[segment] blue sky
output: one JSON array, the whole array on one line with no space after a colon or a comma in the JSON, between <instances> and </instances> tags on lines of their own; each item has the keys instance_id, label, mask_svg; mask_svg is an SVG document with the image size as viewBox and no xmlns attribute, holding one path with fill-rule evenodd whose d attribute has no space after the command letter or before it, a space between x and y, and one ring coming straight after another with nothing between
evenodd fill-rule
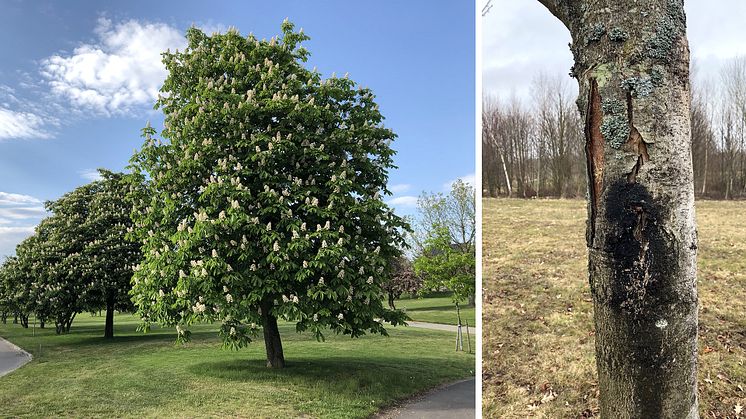
<instances>
[{"instance_id":1,"label":"blue sky","mask_svg":"<svg viewBox=\"0 0 746 419\"><path fill-rule=\"evenodd\" d=\"M28 235L44 214L41 204L89 181L98 166L123 171L133 150L140 145L139 131L149 119L158 128L163 118L152 109L153 98L165 74L157 56L161 49L184 46L183 32L193 23L209 32L235 26L244 34L250 32L266 38L279 34L279 25L286 16L312 38L305 45L312 53L308 66L316 66L324 76L349 72L351 79L373 90L388 125L400 136L394 144L398 169L391 173L390 188L396 193L388 200L401 215L413 214L417 195L424 191L443 191L448 183L458 178L473 178L475 169L474 112L474 5L467 1L388 1L366 2L332 1L223 1L219 2L161 1L96 2L92 1L32 2L0 0L0 124L0 256L12 254L15 244Z\"/></svg>"}]
</instances>

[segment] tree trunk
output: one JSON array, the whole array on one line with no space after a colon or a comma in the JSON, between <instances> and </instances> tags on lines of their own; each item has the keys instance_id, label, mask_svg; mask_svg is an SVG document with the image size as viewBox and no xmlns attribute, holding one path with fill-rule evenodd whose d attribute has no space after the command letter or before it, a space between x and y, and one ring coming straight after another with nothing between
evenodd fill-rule
<instances>
[{"instance_id":1,"label":"tree trunk","mask_svg":"<svg viewBox=\"0 0 746 419\"><path fill-rule=\"evenodd\" d=\"M66 332L69 333L71 326L77 313L73 313L70 317L68 323L66 327Z\"/></svg>"},{"instance_id":2,"label":"tree trunk","mask_svg":"<svg viewBox=\"0 0 746 419\"><path fill-rule=\"evenodd\" d=\"M271 312L273 304L272 301L265 300L262 304L261 311L263 330L267 360L267 368L285 368L285 363L281 340L276 318Z\"/></svg>"},{"instance_id":3,"label":"tree trunk","mask_svg":"<svg viewBox=\"0 0 746 419\"><path fill-rule=\"evenodd\" d=\"M21 315L20 318L21 322L21 326L24 328L28 328L28 315Z\"/></svg>"},{"instance_id":4,"label":"tree trunk","mask_svg":"<svg viewBox=\"0 0 746 419\"><path fill-rule=\"evenodd\" d=\"M579 109L584 119L589 191L587 237L589 256L589 279L593 302L601 418L698 418L696 371L697 348L696 235L690 129L689 51L685 31L683 0L572 0L539 0L569 28L573 39L572 49L575 61L572 71L580 86Z\"/></svg>"},{"instance_id":5,"label":"tree trunk","mask_svg":"<svg viewBox=\"0 0 746 419\"><path fill-rule=\"evenodd\" d=\"M40 328L43 329L45 328L45 322L44 320L40 320Z\"/></svg>"},{"instance_id":6,"label":"tree trunk","mask_svg":"<svg viewBox=\"0 0 746 419\"><path fill-rule=\"evenodd\" d=\"M105 325L104 338L110 339L114 337L114 329L113 325L114 317L114 310L115 300L113 296L107 296L106 318Z\"/></svg>"},{"instance_id":7,"label":"tree trunk","mask_svg":"<svg viewBox=\"0 0 746 419\"><path fill-rule=\"evenodd\" d=\"M707 175L708 153L708 148L706 143L705 147L704 162L703 176L702 185L702 191L701 193L703 197L704 197L706 193L707 179Z\"/></svg>"},{"instance_id":8,"label":"tree trunk","mask_svg":"<svg viewBox=\"0 0 746 419\"><path fill-rule=\"evenodd\" d=\"M395 298L393 293L388 293L388 304L391 309L395 309Z\"/></svg>"},{"instance_id":9,"label":"tree trunk","mask_svg":"<svg viewBox=\"0 0 746 419\"><path fill-rule=\"evenodd\" d=\"M505 179L507 188L507 194L509 198L512 197L512 188L510 178L508 174L506 163L502 151L498 151Z\"/></svg>"}]
</instances>

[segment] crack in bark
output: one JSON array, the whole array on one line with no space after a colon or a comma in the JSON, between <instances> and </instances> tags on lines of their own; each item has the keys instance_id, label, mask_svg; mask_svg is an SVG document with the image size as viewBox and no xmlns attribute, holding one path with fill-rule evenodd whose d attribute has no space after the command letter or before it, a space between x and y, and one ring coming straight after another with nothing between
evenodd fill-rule
<instances>
[{"instance_id":1,"label":"crack in bark","mask_svg":"<svg viewBox=\"0 0 746 419\"><path fill-rule=\"evenodd\" d=\"M631 92L627 92L627 112L630 129L630 133L628 138L624 145L625 149L638 155L637 163L627 175L627 183L635 183L638 174L643 164L650 160L646 144L642 136L633 124L633 109Z\"/></svg>"},{"instance_id":2,"label":"crack in bark","mask_svg":"<svg viewBox=\"0 0 746 419\"><path fill-rule=\"evenodd\" d=\"M601 126L603 118L600 95L598 91L598 85L595 78L589 78L590 86L588 105L586 113L585 132L586 142L587 169L589 180L589 190L591 206L590 229L589 244L592 245L595 234L595 224L599 200L603 189L604 155L604 148L605 140L601 132Z\"/></svg>"}]
</instances>

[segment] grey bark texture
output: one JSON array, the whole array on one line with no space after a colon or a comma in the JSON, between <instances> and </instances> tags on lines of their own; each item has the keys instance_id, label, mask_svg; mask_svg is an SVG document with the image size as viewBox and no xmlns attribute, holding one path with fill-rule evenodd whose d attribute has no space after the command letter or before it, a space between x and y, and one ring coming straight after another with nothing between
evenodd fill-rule
<instances>
[{"instance_id":1,"label":"grey bark texture","mask_svg":"<svg viewBox=\"0 0 746 419\"><path fill-rule=\"evenodd\" d=\"M262 302L261 310L261 314L267 361L266 367L280 369L285 367L285 362L280 333L278 326L277 319L272 312L273 304L271 300L266 300Z\"/></svg>"},{"instance_id":2,"label":"grey bark texture","mask_svg":"<svg viewBox=\"0 0 746 419\"><path fill-rule=\"evenodd\" d=\"M571 48L576 62L571 71L579 84L578 106L585 125L586 149L589 185L587 240L589 252L589 278L593 301L601 418L699 418L696 380L697 348L696 234L690 129L689 55L683 0L538 0L566 25L572 36Z\"/></svg>"}]
</instances>

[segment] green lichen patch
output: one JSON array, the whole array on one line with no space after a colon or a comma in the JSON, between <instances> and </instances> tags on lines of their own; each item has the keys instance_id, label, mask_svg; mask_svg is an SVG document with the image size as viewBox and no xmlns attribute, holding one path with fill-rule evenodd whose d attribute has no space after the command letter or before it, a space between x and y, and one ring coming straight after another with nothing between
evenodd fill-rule
<instances>
[{"instance_id":1,"label":"green lichen patch","mask_svg":"<svg viewBox=\"0 0 746 419\"><path fill-rule=\"evenodd\" d=\"M618 149L626 142L630 134L630 129L626 114L626 107L621 101L610 98L602 100L602 108L604 115L600 129L605 141L613 148Z\"/></svg>"},{"instance_id":2,"label":"green lichen patch","mask_svg":"<svg viewBox=\"0 0 746 419\"><path fill-rule=\"evenodd\" d=\"M611 77L612 73L610 66L607 64L603 64L593 68L590 72L590 77L596 80L600 89L605 86L607 82Z\"/></svg>"},{"instance_id":3,"label":"green lichen patch","mask_svg":"<svg viewBox=\"0 0 746 419\"><path fill-rule=\"evenodd\" d=\"M605 116L600 129L603 136L607 143L613 148L618 149L626 142L629 137L630 131L629 125L627 120L624 116L613 115L611 116Z\"/></svg>"},{"instance_id":4,"label":"green lichen patch","mask_svg":"<svg viewBox=\"0 0 746 419\"><path fill-rule=\"evenodd\" d=\"M650 74L650 79L652 83L655 87L658 87L662 85L664 81L664 76L662 71L658 68L653 68L653 69Z\"/></svg>"},{"instance_id":5,"label":"green lichen patch","mask_svg":"<svg viewBox=\"0 0 746 419\"><path fill-rule=\"evenodd\" d=\"M609 40L613 41L614 42L625 42L628 38L629 40L629 34L624 30L618 27L615 27L609 31L608 36Z\"/></svg>"},{"instance_id":6,"label":"green lichen patch","mask_svg":"<svg viewBox=\"0 0 746 419\"><path fill-rule=\"evenodd\" d=\"M621 115L623 116L626 112L626 108L624 104L620 101L612 98L607 98L602 101L602 108L604 115Z\"/></svg>"},{"instance_id":7,"label":"green lichen patch","mask_svg":"<svg viewBox=\"0 0 746 419\"><path fill-rule=\"evenodd\" d=\"M598 23L592 26L586 38L586 44L589 44L593 42L597 42L601 40L602 36L607 32L603 24Z\"/></svg>"},{"instance_id":8,"label":"green lichen patch","mask_svg":"<svg viewBox=\"0 0 746 419\"><path fill-rule=\"evenodd\" d=\"M657 23L655 30L655 35L646 42L646 50L648 57L655 59L666 60L669 56L675 41L683 32L684 22L683 5L681 0L669 0L665 13Z\"/></svg>"},{"instance_id":9,"label":"green lichen patch","mask_svg":"<svg viewBox=\"0 0 746 419\"><path fill-rule=\"evenodd\" d=\"M626 90L630 92L634 97L645 97L650 95L654 91L656 83L655 84L651 77L631 77L626 79L621 82L621 87Z\"/></svg>"}]
</instances>

